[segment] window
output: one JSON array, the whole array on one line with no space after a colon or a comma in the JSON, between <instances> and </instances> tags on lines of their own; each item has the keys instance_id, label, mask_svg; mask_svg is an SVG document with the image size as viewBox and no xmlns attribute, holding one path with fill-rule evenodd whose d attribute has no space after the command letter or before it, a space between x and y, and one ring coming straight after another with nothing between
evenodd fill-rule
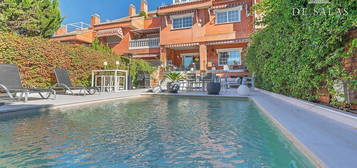
<instances>
[{"instance_id":1,"label":"window","mask_svg":"<svg viewBox=\"0 0 357 168\"><path fill-rule=\"evenodd\" d=\"M225 49L221 50L217 50L218 52L218 62L220 66L227 65L241 65L241 49Z\"/></svg>"},{"instance_id":2,"label":"window","mask_svg":"<svg viewBox=\"0 0 357 168\"><path fill-rule=\"evenodd\" d=\"M240 19L241 7L238 7L238 8L222 10L217 10L216 13L216 24L222 24L227 23L240 22Z\"/></svg>"},{"instance_id":3,"label":"window","mask_svg":"<svg viewBox=\"0 0 357 168\"><path fill-rule=\"evenodd\" d=\"M192 27L193 23L193 15L189 14L191 15L180 16L176 16L172 17L172 23L173 27L171 28L175 29L188 28Z\"/></svg>"}]
</instances>

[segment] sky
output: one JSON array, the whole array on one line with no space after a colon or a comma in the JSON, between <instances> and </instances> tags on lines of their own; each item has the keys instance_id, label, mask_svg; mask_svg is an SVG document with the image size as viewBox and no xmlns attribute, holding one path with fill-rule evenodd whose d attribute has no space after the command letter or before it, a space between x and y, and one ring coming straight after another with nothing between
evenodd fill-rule
<instances>
[{"instance_id":1,"label":"sky","mask_svg":"<svg viewBox=\"0 0 357 168\"><path fill-rule=\"evenodd\" d=\"M108 20L112 20L127 16L128 16L128 8L130 4L134 4L136 7L138 13L140 9L140 4L141 0L59 0L60 4L61 13L64 18L63 24L67 24L77 22L81 22L90 23L90 16L95 13L99 14L101 17L101 21L103 22ZM156 10L160 6L164 4L171 4L173 0L147 0L149 5L149 10Z\"/></svg>"}]
</instances>

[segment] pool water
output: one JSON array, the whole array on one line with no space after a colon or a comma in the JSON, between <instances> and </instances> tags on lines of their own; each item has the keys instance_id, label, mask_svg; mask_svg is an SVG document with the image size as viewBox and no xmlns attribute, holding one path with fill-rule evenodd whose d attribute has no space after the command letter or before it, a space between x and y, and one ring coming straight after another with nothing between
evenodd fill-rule
<instances>
[{"instance_id":1,"label":"pool water","mask_svg":"<svg viewBox=\"0 0 357 168\"><path fill-rule=\"evenodd\" d=\"M143 97L134 99L120 100L115 102L98 104L67 110L43 112L32 112L0 115L0 167L180 167L184 168L193 167L239 167L243 168L266 167L291 168L314 167L278 130L258 109L253 102L247 100L233 99L172 97Z\"/></svg>"}]
</instances>

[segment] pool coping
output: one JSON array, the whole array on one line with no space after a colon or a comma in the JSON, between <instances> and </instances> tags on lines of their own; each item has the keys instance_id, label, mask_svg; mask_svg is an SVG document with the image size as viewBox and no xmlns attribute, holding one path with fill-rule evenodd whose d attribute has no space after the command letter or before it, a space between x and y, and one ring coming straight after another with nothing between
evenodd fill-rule
<instances>
[{"instance_id":1,"label":"pool coping","mask_svg":"<svg viewBox=\"0 0 357 168\"><path fill-rule=\"evenodd\" d=\"M135 93L132 95L128 95L124 96L120 95L116 97L111 97L101 98L90 100L84 100L77 102L73 103L69 103L57 104L58 105L52 104L41 104L42 102L39 104L35 104L39 102L36 102L38 101L21 104L21 102L14 102L18 104L5 103L5 105L4 106L0 106L0 115L10 113L15 113L21 111L25 111L42 110L40 111L49 110L58 109L75 107L78 106L82 106L107 102L111 102L116 100L127 99L133 98L142 97L141 93ZM71 98L77 98L71 95L65 95L63 96L67 96ZM7 106L18 106L16 107L6 107ZM1 107L5 107L5 108L2 109ZM45 101L47 100L43 100L41 101ZM91 96L96 96L94 95L93 95Z\"/></svg>"},{"instance_id":2,"label":"pool coping","mask_svg":"<svg viewBox=\"0 0 357 168\"><path fill-rule=\"evenodd\" d=\"M315 166L319 168L323 168L327 167L324 162L320 160L320 158L316 156L313 152L300 141L295 137L293 133L292 133L286 128L276 119L270 114L268 110L267 110L261 105L253 98L249 98L252 102L256 103L255 104L258 108L272 123L296 148Z\"/></svg>"}]
</instances>

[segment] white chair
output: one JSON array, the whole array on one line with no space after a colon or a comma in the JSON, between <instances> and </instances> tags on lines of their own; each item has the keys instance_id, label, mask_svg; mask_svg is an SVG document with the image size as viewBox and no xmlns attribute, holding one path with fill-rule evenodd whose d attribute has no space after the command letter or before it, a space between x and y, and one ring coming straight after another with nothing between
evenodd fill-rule
<instances>
[{"instance_id":1,"label":"white chair","mask_svg":"<svg viewBox=\"0 0 357 168\"><path fill-rule=\"evenodd\" d=\"M238 78L228 78L228 83L227 81L228 88L231 88L231 86L238 86L239 87L242 83L241 78L237 77Z\"/></svg>"},{"instance_id":2,"label":"white chair","mask_svg":"<svg viewBox=\"0 0 357 168\"><path fill-rule=\"evenodd\" d=\"M254 72L253 75L250 77L244 77L242 81L242 84L245 85L250 85L253 90L255 89L255 80L256 76Z\"/></svg>"}]
</instances>

